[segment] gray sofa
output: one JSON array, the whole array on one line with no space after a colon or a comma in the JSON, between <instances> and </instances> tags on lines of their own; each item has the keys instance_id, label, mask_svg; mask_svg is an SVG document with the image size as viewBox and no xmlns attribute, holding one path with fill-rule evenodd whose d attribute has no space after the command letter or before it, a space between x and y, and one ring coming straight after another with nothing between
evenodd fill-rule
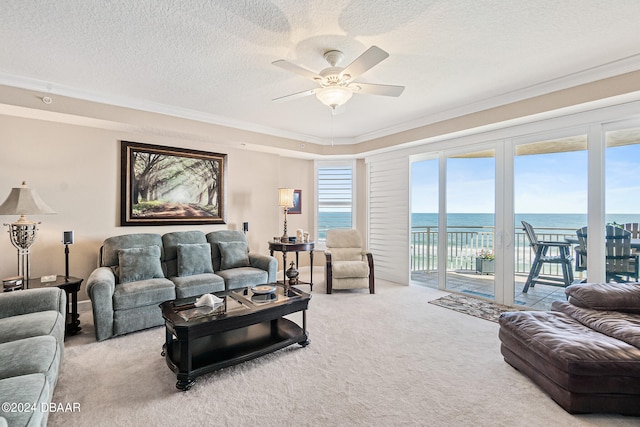
<instances>
[{"instance_id":1,"label":"gray sofa","mask_svg":"<svg viewBox=\"0 0 640 427\"><path fill-rule=\"evenodd\" d=\"M276 280L277 262L275 258L265 255L250 253L245 235L241 231L221 230L205 234L200 231L187 231L173 232L162 235L150 233L130 234L112 237L105 240L100 250L99 267L93 271L87 281L87 292L92 302L96 339L100 341L111 337L160 325L164 323L158 305L167 300L197 296L208 293L268 283Z\"/></svg>"},{"instance_id":2,"label":"gray sofa","mask_svg":"<svg viewBox=\"0 0 640 427\"><path fill-rule=\"evenodd\" d=\"M0 414L0 426L46 426L48 418L47 408L52 398L63 358L66 311L66 293L60 289L56 287L0 293L0 399L3 404Z\"/></svg>"}]
</instances>

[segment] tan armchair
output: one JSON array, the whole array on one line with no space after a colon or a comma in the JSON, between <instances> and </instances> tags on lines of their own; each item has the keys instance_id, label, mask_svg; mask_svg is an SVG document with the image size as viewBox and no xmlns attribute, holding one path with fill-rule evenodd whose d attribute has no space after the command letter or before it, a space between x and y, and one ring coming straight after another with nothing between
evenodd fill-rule
<instances>
[{"instance_id":1,"label":"tan armchair","mask_svg":"<svg viewBox=\"0 0 640 427\"><path fill-rule=\"evenodd\" d=\"M363 248L361 235L356 229L334 229L327 231L325 256L326 260L325 276L327 293L331 294L333 289L348 289L369 288L369 293L374 294L374 267L372 254Z\"/></svg>"}]
</instances>

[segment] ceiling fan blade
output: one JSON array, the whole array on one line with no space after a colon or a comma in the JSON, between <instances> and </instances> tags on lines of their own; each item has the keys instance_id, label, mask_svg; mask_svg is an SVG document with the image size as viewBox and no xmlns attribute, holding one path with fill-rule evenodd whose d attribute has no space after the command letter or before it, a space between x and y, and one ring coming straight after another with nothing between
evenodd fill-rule
<instances>
[{"instance_id":1,"label":"ceiling fan blade","mask_svg":"<svg viewBox=\"0 0 640 427\"><path fill-rule=\"evenodd\" d=\"M385 51L376 46L372 46L368 49L344 69L341 74L343 76L348 75L350 76L349 80L353 80L385 59L390 55Z\"/></svg>"},{"instance_id":2,"label":"ceiling fan blade","mask_svg":"<svg viewBox=\"0 0 640 427\"><path fill-rule=\"evenodd\" d=\"M318 80L322 78L318 74L311 71L307 69L292 63L285 60L278 60L271 63L274 65L312 80Z\"/></svg>"},{"instance_id":3,"label":"ceiling fan blade","mask_svg":"<svg viewBox=\"0 0 640 427\"><path fill-rule=\"evenodd\" d=\"M405 88L404 86L373 84L354 82L356 83L351 83L348 87L353 90L354 93L369 94L387 96L397 97L401 95Z\"/></svg>"},{"instance_id":4,"label":"ceiling fan blade","mask_svg":"<svg viewBox=\"0 0 640 427\"><path fill-rule=\"evenodd\" d=\"M274 98L272 101L276 102L287 101L296 99L315 94L315 93L317 89L310 89L312 90L307 90L305 91L292 94L283 96L282 97Z\"/></svg>"}]
</instances>

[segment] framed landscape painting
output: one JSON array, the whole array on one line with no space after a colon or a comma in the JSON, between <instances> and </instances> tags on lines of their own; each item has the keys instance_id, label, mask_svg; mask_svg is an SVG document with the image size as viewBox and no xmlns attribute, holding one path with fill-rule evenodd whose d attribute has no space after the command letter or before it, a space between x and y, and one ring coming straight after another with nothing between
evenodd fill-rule
<instances>
[{"instance_id":1,"label":"framed landscape painting","mask_svg":"<svg viewBox=\"0 0 640 427\"><path fill-rule=\"evenodd\" d=\"M225 205L226 164L227 154L216 153L122 141L121 146L121 226L139 225L226 224Z\"/></svg>"}]
</instances>

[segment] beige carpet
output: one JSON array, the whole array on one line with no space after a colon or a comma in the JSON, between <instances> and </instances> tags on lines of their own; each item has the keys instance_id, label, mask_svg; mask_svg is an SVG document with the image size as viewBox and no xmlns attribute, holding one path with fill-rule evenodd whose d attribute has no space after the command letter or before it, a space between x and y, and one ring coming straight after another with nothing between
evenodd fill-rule
<instances>
[{"instance_id":1,"label":"beige carpet","mask_svg":"<svg viewBox=\"0 0 640 427\"><path fill-rule=\"evenodd\" d=\"M366 291L323 293L322 283L315 287L307 315L311 344L304 349L296 345L259 359L202 377L189 392L180 392L175 387L176 378L160 355L165 333L161 327L98 343L94 341L90 312L80 315L84 333L67 339L63 366L54 397L55 403L80 403L80 412L51 413L49 426L148 426L171 425L207 426L628 426L639 426L640 419L620 416L592 415L573 416L566 413L525 377L504 362L500 354L497 324L426 303L446 293L415 286L403 286L377 281L377 294L369 295ZM319 268L313 276L322 276ZM300 321L301 314L291 317Z\"/></svg>"}]
</instances>

